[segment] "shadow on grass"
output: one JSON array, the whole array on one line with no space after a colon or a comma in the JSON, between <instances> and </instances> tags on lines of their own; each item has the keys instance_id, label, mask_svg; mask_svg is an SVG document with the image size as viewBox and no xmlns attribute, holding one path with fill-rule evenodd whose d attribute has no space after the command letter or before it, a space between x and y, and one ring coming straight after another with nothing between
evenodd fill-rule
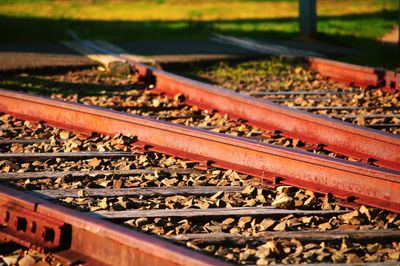
<instances>
[{"instance_id":1,"label":"shadow on grass","mask_svg":"<svg viewBox=\"0 0 400 266\"><path fill-rule=\"evenodd\" d=\"M69 39L65 30L70 29L79 34L82 39L99 39L113 41L148 40L204 39L209 37L211 32L215 32L242 37L283 40L297 40L299 33L297 19L292 17L269 19L247 19L200 21L192 20L166 21L118 21L84 20L61 19L57 20L42 18L32 18L0 16L0 42L52 42ZM342 60L370 65L378 65L391 68L398 67L399 57L399 49L395 47L385 46L373 39L388 30L397 20L398 13L394 11L383 11L375 13L319 17L318 22L319 34L316 39L321 42L364 50L366 55L359 57L343 57ZM1 45L0 51L18 51L18 45ZM357 37L359 36L371 36L369 37Z\"/></svg>"},{"instance_id":2,"label":"shadow on grass","mask_svg":"<svg viewBox=\"0 0 400 266\"><path fill-rule=\"evenodd\" d=\"M296 17L288 17L264 19L209 20L211 21L190 20L156 21L92 20L52 19L45 18L13 17L2 15L0 19L0 41L56 41L68 39L65 33L66 29L71 29L79 33L83 38L113 40L169 39L184 38L200 38L207 37L211 31L216 31L221 33L259 37L293 38L298 36L299 28ZM379 35L391 25L397 22L399 12L383 10L379 12L338 16L324 16L318 18L319 30L329 34L330 32L343 35L360 34L359 30L368 35ZM362 23L372 21L380 25L366 25Z\"/></svg>"},{"instance_id":3,"label":"shadow on grass","mask_svg":"<svg viewBox=\"0 0 400 266\"><path fill-rule=\"evenodd\" d=\"M31 75L33 76L0 76L0 87L6 89L28 93L38 95L49 96L55 93L61 93L67 95L77 94L81 96L110 96L117 95L116 92L122 92L142 88L139 84L135 85L109 85L105 84L83 83L75 83L54 81L39 77L40 76Z\"/></svg>"}]
</instances>

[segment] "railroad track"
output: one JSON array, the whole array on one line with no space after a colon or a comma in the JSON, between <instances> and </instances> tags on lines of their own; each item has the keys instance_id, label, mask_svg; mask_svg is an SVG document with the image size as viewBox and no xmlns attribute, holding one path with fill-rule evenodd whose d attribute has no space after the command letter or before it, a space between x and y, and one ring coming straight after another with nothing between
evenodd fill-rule
<instances>
[{"instance_id":1,"label":"railroad track","mask_svg":"<svg viewBox=\"0 0 400 266\"><path fill-rule=\"evenodd\" d=\"M23 216L20 206L14 207L9 214L4 216L5 204L10 204L7 193L9 189L2 187L2 225L15 222L15 230L32 236L37 231L43 230L45 236L38 243L54 252L46 257L48 262L75 263L86 260L91 263L100 263L103 258L97 253L88 260L87 249L80 246L66 251L59 247L67 248L61 241L68 237L65 228L66 219L62 224L49 208L54 208L48 201L86 213L93 218L107 220L131 229L157 235L169 241L196 251L216 257L222 261L208 259L198 262L205 255L197 255L181 263L224 264L223 260L232 263L246 264L291 263L349 263L372 262L396 261L399 253L400 220L397 214L363 206L355 211L339 206L340 201L331 196L289 186L267 186L259 179L230 170L217 168L159 153L138 151L135 146L137 137L120 135L110 137L97 134L87 135L54 128L43 123L31 123L6 115L1 115L3 139L8 139L0 144L1 157L0 180L2 184L27 192L38 201L38 217L47 220L44 227L36 218ZM33 258L29 252L19 259ZM40 214L42 204L49 209ZM108 242L103 242L102 248L108 250ZM93 244L83 241L87 247ZM31 205L29 196L24 196ZM113 254L105 254L113 258Z\"/></svg>"},{"instance_id":2,"label":"railroad track","mask_svg":"<svg viewBox=\"0 0 400 266\"><path fill-rule=\"evenodd\" d=\"M266 61L256 61L232 64L216 64L205 70L201 69L185 74L196 75L222 87L231 89L251 96L281 104L299 110L303 110L337 119L355 124L389 132L395 134L400 134L400 103L400 90L389 89L371 85L357 86L351 82L350 77L346 83L339 83L328 79L308 66L304 61L289 62L283 59L274 58ZM333 67L324 71L328 75L334 73ZM354 76L358 75L357 70L353 70ZM321 69L317 64L316 69Z\"/></svg>"},{"instance_id":3,"label":"railroad track","mask_svg":"<svg viewBox=\"0 0 400 266\"><path fill-rule=\"evenodd\" d=\"M211 131L245 138L281 146L300 149L305 151L378 166L400 169L398 161L398 139L358 129L345 124L333 123L329 120L318 119L314 117L307 117L301 112L290 112L262 102L259 106L254 106L257 102L235 95L222 95L228 92L209 87L207 85L179 78L160 72L156 78L162 78L159 86L154 87L155 75L151 78L140 75L129 78L121 78L111 77L95 70L71 72L67 75L59 75L23 78L29 84L36 82L40 92L47 93L52 90L58 92L63 90L64 86L68 93L55 93L48 96L58 99L103 107L114 110L168 121L174 123L206 129ZM108 84L112 88L122 86L126 90L113 92L103 90L99 92L98 87L106 89ZM357 120L368 119L375 116L357 116ZM375 105L381 104L376 100L368 104ZM82 84L92 84L87 90ZM68 83L75 84L77 88L72 88ZM384 141L377 142L376 138L383 138ZM386 97L392 96L395 100L397 95L390 94ZM394 114L388 116L397 119ZM381 123L379 127L386 127Z\"/></svg>"},{"instance_id":4,"label":"railroad track","mask_svg":"<svg viewBox=\"0 0 400 266\"><path fill-rule=\"evenodd\" d=\"M104 76L104 83L114 86L122 81L135 88L128 87L126 91L106 92L100 93L96 90L91 92L89 91L76 90L72 91L68 94L55 93L50 95L51 98L81 103L87 105L99 106L109 109L171 122L175 123L209 130L213 132L222 133L281 146L300 149L306 151L318 154L322 154L353 161L362 161L362 159L349 156L326 149L324 143L310 143L298 139L287 137L278 130L264 130L253 126L242 119L235 119L226 114L219 113L215 110L201 110L196 106L185 103L185 97L181 94L174 95L174 97L167 97L163 93L155 92L150 88L146 87L146 83L140 82L134 83L131 79L111 80L111 77ZM97 70L93 69L70 73L66 76L64 75L46 76L44 78L54 82L77 82L86 84L94 81L99 74ZM376 162L371 159L363 162L372 165ZM51 89L51 83L44 88Z\"/></svg>"},{"instance_id":5,"label":"railroad track","mask_svg":"<svg viewBox=\"0 0 400 266\"><path fill-rule=\"evenodd\" d=\"M396 213L400 211L399 139L391 134L355 126L243 96L186 79L136 63L137 76L130 77L128 81L91 72L72 73L68 76L53 76L47 78L56 82L82 83L92 79L98 83L109 79L105 87L122 86L126 90L104 93L94 92L54 94L53 98L71 101L67 102L3 90L0 91L1 131L0 150L1 210L2 240L15 242L27 247L51 251L56 260L69 264L84 262L88 264L132 264L211 265L229 263L249 264L288 263L367 263L374 265L385 262L395 265L399 259L399 219ZM131 229L159 235L162 239L144 235ZM43 90L53 89L46 85ZM26 191L16 192L13 188Z\"/></svg>"}]
</instances>

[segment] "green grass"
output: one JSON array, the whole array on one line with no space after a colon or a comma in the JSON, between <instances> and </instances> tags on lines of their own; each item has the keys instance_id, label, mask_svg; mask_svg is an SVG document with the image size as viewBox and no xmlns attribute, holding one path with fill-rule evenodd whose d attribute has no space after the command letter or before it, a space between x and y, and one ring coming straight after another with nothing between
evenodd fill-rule
<instances>
[{"instance_id":1,"label":"green grass","mask_svg":"<svg viewBox=\"0 0 400 266\"><path fill-rule=\"evenodd\" d=\"M294 71L298 67L303 67L299 62L293 62L289 63L277 57L273 57L268 60L258 61L251 61L240 63L220 63L212 64L206 68L193 68L184 74L191 77L212 78L212 80L229 80L235 83L248 83L252 81L257 77L263 77L283 75L288 75Z\"/></svg>"},{"instance_id":2,"label":"green grass","mask_svg":"<svg viewBox=\"0 0 400 266\"><path fill-rule=\"evenodd\" d=\"M272 55L268 60L263 60L240 62L221 62L209 64L205 67L197 66L177 72L179 74L187 77L238 91L240 90L245 91L260 87L261 82L265 88L265 84L269 84L267 87L273 90L288 90L288 80L304 82L311 76L308 74L304 74L304 70L309 68L300 60L286 60Z\"/></svg>"},{"instance_id":3,"label":"green grass","mask_svg":"<svg viewBox=\"0 0 400 266\"><path fill-rule=\"evenodd\" d=\"M96 84L88 83L75 83L56 81L50 80L40 76L41 75L33 75L27 76L18 75L16 76L0 76L0 84L1 88L23 92L36 95L48 96L61 93L66 95L77 94L81 96L106 95L112 96L114 92L130 90L135 89L131 86L110 85L95 83ZM117 79L119 78L126 79L126 76L113 76L110 74L103 72L97 72L97 78L113 78Z\"/></svg>"},{"instance_id":4,"label":"green grass","mask_svg":"<svg viewBox=\"0 0 400 266\"><path fill-rule=\"evenodd\" d=\"M188 37L193 38L202 38L214 31L239 35L268 36L272 33L279 35L291 37L299 32L297 20L298 12L297 0L255 0L251 1L227 0L214 1L208 0L182 0L94 1L44 1L29 1L25 0L9 1L0 0L0 40L10 41L15 40L49 40L53 41L67 38L64 33L66 29L70 28L87 38L101 38L109 40L143 39ZM318 29L322 34L335 35L349 35L366 38L375 38L387 32L397 21L396 0L318 0L318 13L320 17Z\"/></svg>"},{"instance_id":5,"label":"green grass","mask_svg":"<svg viewBox=\"0 0 400 266\"><path fill-rule=\"evenodd\" d=\"M71 29L81 37L89 39L120 40L183 39L183 38L200 39L207 38L213 31L229 35L271 39L296 39L300 35L297 21L298 11L297 0L185 0L144 0L128 1L84 0L56 1L0 0L0 41L7 42L57 41L69 39L66 29ZM390 67L396 66L391 58L398 55L398 50L382 48L375 39L391 30L398 21L398 0L318 0L318 40L332 44L341 45L363 49L374 56L360 59L365 64L372 64L378 60L378 64Z\"/></svg>"}]
</instances>

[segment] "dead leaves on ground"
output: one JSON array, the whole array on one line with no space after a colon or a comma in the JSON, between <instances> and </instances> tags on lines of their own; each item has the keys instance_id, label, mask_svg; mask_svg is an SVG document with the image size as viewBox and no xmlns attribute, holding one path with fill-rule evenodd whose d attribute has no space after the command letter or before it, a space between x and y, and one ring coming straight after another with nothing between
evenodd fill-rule
<instances>
[{"instance_id":1,"label":"dead leaves on ground","mask_svg":"<svg viewBox=\"0 0 400 266\"><path fill-rule=\"evenodd\" d=\"M27 250L23 249L17 249L9 254L5 254L2 252L0 252L0 265L8 265L31 266L43 266L62 265L56 261L50 254L46 254L38 252L32 249Z\"/></svg>"}]
</instances>

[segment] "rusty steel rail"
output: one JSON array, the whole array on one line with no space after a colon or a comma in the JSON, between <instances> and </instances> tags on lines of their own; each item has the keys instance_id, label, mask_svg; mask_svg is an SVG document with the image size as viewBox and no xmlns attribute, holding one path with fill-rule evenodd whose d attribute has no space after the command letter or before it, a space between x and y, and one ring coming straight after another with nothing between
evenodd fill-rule
<instances>
[{"instance_id":1,"label":"rusty steel rail","mask_svg":"<svg viewBox=\"0 0 400 266\"><path fill-rule=\"evenodd\" d=\"M312 143L327 145L328 149L365 160L372 159L377 160L376 164L393 169L400 170L400 138L391 134L376 130L358 126L307 112L291 108L231 91L179 76L141 64L131 62L146 81L153 84L156 90L172 96L180 93L184 95L187 103L199 106L206 109L215 109L222 113L227 113L233 117L244 119L251 125L264 129L277 129L283 132L285 136L306 141Z\"/></svg>"},{"instance_id":2,"label":"rusty steel rail","mask_svg":"<svg viewBox=\"0 0 400 266\"><path fill-rule=\"evenodd\" d=\"M27 247L39 247L51 252L64 265L75 265L83 263L87 265L194 265L200 266L215 265L231 265L222 261L179 246L154 236L150 236L103 220L92 218L85 214L44 200L10 188L0 185L0 241L11 241Z\"/></svg>"},{"instance_id":3,"label":"rusty steel rail","mask_svg":"<svg viewBox=\"0 0 400 266\"><path fill-rule=\"evenodd\" d=\"M227 36L216 34L216 38L211 38L214 40L252 50L265 54L276 55L292 59L294 58L302 60L312 68L317 71L322 75L337 81L355 85L358 86L378 88L393 92L400 90L400 69L397 69L396 72L388 71L378 68L374 68L356 65L319 57L315 54L295 50L289 51L285 49L274 49L269 46L253 40L239 38L231 36ZM95 44L91 47L96 49Z\"/></svg>"},{"instance_id":4,"label":"rusty steel rail","mask_svg":"<svg viewBox=\"0 0 400 266\"><path fill-rule=\"evenodd\" d=\"M35 121L43 121L54 126L86 133L95 132L107 134L133 134L138 137L139 143L143 143L145 149L162 152L235 170L244 173L260 177L275 183L286 184L325 193L329 192L338 197L396 212L400 212L400 171L380 168L367 165L309 153L275 145L265 144L255 141L229 136L195 128L191 128L149 118L113 111L98 107L93 107L15 92L0 89L0 112L5 112L20 118Z\"/></svg>"},{"instance_id":5,"label":"rusty steel rail","mask_svg":"<svg viewBox=\"0 0 400 266\"><path fill-rule=\"evenodd\" d=\"M400 138L384 132L369 128L362 127L303 111L287 107L281 105L220 88L179 76L133 61L127 56L114 54L108 50L93 43L81 40L82 45L101 53L106 54L120 60L123 60L132 65L149 85L155 86L155 90L174 96L179 93L184 95L188 104L194 104L206 109L215 109L222 113L227 113L233 117L247 120L249 124L268 130L281 130L287 137L301 139L310 143L327 145L327 148L333 151L366 160L373 159L377 165L400 170ZM399 88L400 84L400 74L363 67L315 57L306 57L312 66L323 74L341 81L349 80L356 84L377 86L386 85Z\"/></svg>"},{"instance_id":6,"label":"rusty steel rail","mask_svg":"<svg viewBox=\"0 0 400 266\"><path fill-rule=\"evenodd\" d=\"M393 92L396 91L400 91L400 72L387 71L380 69L361 66L340 62L332 60L314 57L309 57L305 59L309 63L310 67L317 71L322 75L337 81L343 82L357 86L380 88Z\"/></svg>"}]
</instances>

